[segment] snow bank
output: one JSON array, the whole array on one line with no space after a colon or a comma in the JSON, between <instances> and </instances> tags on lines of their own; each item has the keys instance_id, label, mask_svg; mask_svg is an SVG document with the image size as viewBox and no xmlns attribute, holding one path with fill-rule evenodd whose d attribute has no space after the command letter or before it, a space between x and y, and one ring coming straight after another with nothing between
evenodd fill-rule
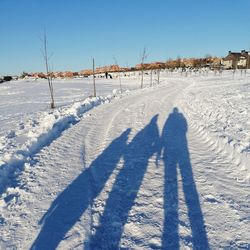
<instances>
[{"instance_id":1,"label":"snow bank","mask_svg":"<svg viewBox=\"0 0 250 250\"><path fill-rule=\"evenodd\" d=\"M47 110L50 105L50 96L47 81L42 79L34 80L27 79L23 80L13 81L4 84L0 84L0 137L4 135L9 130L16 130L20 120L24 120L28 114L32 114ZM72 103L81 101L89 96L93 93L93 84L91 78L86 78L82 79L55 79L53 83L55 94L55 98L56 106L59 107L72 104ZM98 96L106 96L112 93L112 89L120 89L119 79L110 79L96 78L96 88ZM128 78L122 80L122 90L133 90L139 88L139 81Z\"/></svg>"},{"instance_id":2,"label":"snow bank","mask_svg":"<svg viewBox=\"0 0 250 250\"><path fill-rule=\"evenodd\" d=\"M128 90L121 95L118 90L113 90L113 94L105 97L91 97L87 98L83 101L76 102L71 105L66 106L53 110L38 113L35 117L27 117L25 122L20 123L17 130L8 131L5 136L0 137L0 150L1 154L0 159L0 191L5 185L12 174L22 171L26 162L32 162L32 157L44 147L49 145L54 140L59 137L62 132L79 121L87 111L98 105L110 102L114 97L125 95L130 92Z\"/></svg>"}]
</instances>

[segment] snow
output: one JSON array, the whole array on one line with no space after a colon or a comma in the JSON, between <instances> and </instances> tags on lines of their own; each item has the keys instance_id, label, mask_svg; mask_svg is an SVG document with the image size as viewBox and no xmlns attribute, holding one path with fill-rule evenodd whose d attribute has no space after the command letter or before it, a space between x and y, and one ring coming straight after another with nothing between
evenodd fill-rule
<instances>
[{"instance_id":1,"label":"snow","mask_svg":"<svg viewBox=\"0 0 250 250\"><path fill-rule=\"evenodd\" d=\"M47 111L50 104L50 98L47 80L25 79L23 80L7 82L0 85L0 135L1 135L8 130L16 129L16 123L26 117L42 111ZM82 101L93 94L93 86L91 78L84 78L80 79L74 79L70 80L58 79L53 82L54 86L56 107L59 107L71 104L76 101ZM118 89L120 86L108 79L101 79L97 78L96 80L97 96L106 96L112 93L113 89ZM124 89L128 89L130 90L134 89L138 86L133 79L128 79L123 85Z\"/></svg>"},{"instance_id":2,"label":"snow","mask_svg":"<svg viewBox=\"0 0 250 250\"><path fill-rule=\"evenodd\" d=\"M215 77L209 77L197 80L196 80L194 85L185 93L181 102L190 123L192 123L209 141L213 136L212 140L216 140L219 148L227 153L235 163L239 165L239 171L246 170L246 179L250 180L250 166L249 164L250 160L249 156L250 150L250 126L249 117L250 111L249 107L250 93L250 83L249 78L244 77L240 74L233 77L229 72L228 74L221 78Z\"/></svg>"},{"instance_id":3,"label":"snow","mask_svg":"<svg viewBox=\"0 0 250 250\"><path fill-rule=\"evenodd\" d=\"M208 71L184 74L176 72L161 72L160 84L149 85L149 76L145 76L145 88L141 90L138 75L122 78L123 93L119 93L119 79L96 79L98 97L91 97L92 89L91 79L58 80L55 83L57 109L49 110L49 100L46 80L29 80L15 81L0 85L0 181L1 187L0 210L0 249L187 249L249 249L250 213L249 195L250 181L249 152L250 140L249 106L250 71L246 75L227 71L220 76Z\"/></svg>"},{"instance_id":4,"label":"snow","mask_svg":"<svg viewBox=\"0 0 250 250\"><path fill-rule=\"evenodd\" d=\"M46 81L40 80L11 82L8 86L4 85L2 95L13 95L13 100L2 98L1 112L10 112L8 119L12 123L5 124L6 118L2 114L0 122L1 127L0 148L1 152L0 163L0 178L1 182L0 186L1 190L5 184L6 180L12 172L22 168L25 162L27 162L38 152L44 147L50 144L52 140L56 139L65 129L78 122L85 112L94 107L100 104L108 102L120 92L109 82L104 83L108 85L100 89L102 93L107 95L94 98L88 97L83 97L91 93L90 84L90 80L80 79L72 82L58 81L54 81L56 91L58 94L56 99L59 106L56 110L45 110L48 105L44 103L49 102L47 95L42 107L42 99L45 95L45 87ZM80 86L84 80L88 86L84 94L81 94ZM15 92L11 89L21 88L25 90ZM36 87L37 95L29 90ZM136 88L130 83L130 89ZM18 107L23 110L21 114L20 110L15 107ZM37 100L40 100L38 105L36 106ZM26 100L23 104L20 100ZM68 86L67 90L65 87L66 83ZM123 93L128 93L129 89ZM44 111L39 111L39 109L44 109ZM128 88L128 85L123 86Z\"/></svg>"}]
</instances>

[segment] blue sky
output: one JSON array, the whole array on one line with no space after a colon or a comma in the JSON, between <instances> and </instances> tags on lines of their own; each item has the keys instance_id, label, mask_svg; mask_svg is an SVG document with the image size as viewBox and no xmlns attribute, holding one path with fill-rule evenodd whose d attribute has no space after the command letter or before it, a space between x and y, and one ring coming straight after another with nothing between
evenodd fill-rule
<instances>
[{"instance_id":1,"label":"blue sky","mask_svg":"<svg viewBox=\"0 0 250 250\"><path fill-rule=\"evenodd\" d=\"M44 71L44 64L41 52L42 44L40 39L43 35L44 28L46 27L50 52L53 53L52 60L54 70L68 70L77 71L82 69L91 68L91 58L95 58L97 66L113 64L115 56L121 66L138 64L144 45L148 51L147 61L164 61L169 58L184 57L199 57L208 54L219 56L225 56L229 50L238 50L245 49L250 50L250 0L244 0L0 0L0 75L19 74L23 71Z\"/></svg>"}]
</instances>

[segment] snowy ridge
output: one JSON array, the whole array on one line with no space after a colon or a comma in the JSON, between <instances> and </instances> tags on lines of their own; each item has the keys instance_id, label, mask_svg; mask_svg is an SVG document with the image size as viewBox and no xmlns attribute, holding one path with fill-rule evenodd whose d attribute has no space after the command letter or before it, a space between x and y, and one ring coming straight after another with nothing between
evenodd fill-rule
<instances>
[{"instance_id":1,"label":"snowy ridge","mask_svg":"<svg viewBox=\"0 0 250 250\"><path fill-rule=\"evenodd\" d=\"M36 117L29 117L24 125L24 123L19 124L19 129L15 131L9 131L6 136L0 138L0 150L1 154L0 161L0 184L1 182L0 191L7 184L8 180L13 173L18 174L22 169L25 163L30 162L32 163L32 157L42 149L60 136L63 131L80 121L84 114L91 109L101 104L109 103L109 102L120 93L114 89L113 91L113 95L94 97L89 97L82 101L76 102L70 105L53 110L38 113ZM120 96L128 93L127 90L124 94L120 94Z\"/></svg>"},{"instance_id":2,"label":"snowy ridge","mask_svg":"<svg viewBox=\"0 0 250 250\"><path fill-rule=\"evenodd\" d=\"M250 145L249 140L250 128L248 120L249 109L248 104L249 92L248 90L250 86L249 79L240 78L238 79L239 83L236 83L235 79L227 76L228 77L219 78L211 80L198 79L183 92L182 96L179 100L179 104L184 112L190 124L204 140L208 144L213 145L216 151L224 153L228 158L238 166L239 177L236 181L250 181L250 155L249 151ZM242 173L244 173L244 177L242 179Z\"/></svg>"}]
</instances>

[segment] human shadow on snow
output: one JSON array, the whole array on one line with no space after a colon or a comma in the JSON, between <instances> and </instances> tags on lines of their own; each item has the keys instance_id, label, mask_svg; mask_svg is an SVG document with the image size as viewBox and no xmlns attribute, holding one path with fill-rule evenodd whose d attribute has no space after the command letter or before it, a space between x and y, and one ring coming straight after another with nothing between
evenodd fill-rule
<instances>
[{"instance_id":1,"label":"human shadow on snow","mask_svg":"<svg viewBox=\"0 0 250 250\"><path fill-rule=\"evenodd\" d=\"M119 245L124 227L128 219L129 212L132 207L133 206L148 165L148 161L152 156L159 149L158 145L159 141L159 133L157 123L158 115L155 115L151 120L149 124L136 134L132 141L128 145L124 153L124 165L117 176L112 189L106 202L106 205L102 217L101 215L99 226L96 230L96 232L92 237L90 241L91 245L91 249L106 249L111 250L120 249Z\"/></svg>"},{"instance_id":2,"label":"human shadow on snow","mask_svg":"<svg viewBox=\"0 0 250 250\"><path fill-rule=\"evenodd\" d=\"M179 241L180 243L179 231L178 227L180 223L178 208L179 199L178 192L178 169L180 174L187 210L189 220L192 233L191 241L194 249L209 249L208 241L202 212L199 200L198 192L196 187L191 165L186 134L188 129L187 122L183 114L178 111L178 108L174 108L172 113L169 116L165 123L162 133L161 145L163 152L163 159L165 167L164 206L164 225L162 239L162 249L180 249Z\"/></svg>"},{"instance_id":3,"label":"human shadow on snow","mask_svg":"<svg viewBox=\"0 0 250 250\"><path fill-rule=\"evenodd\" d=\"M81 216L88 207L92 205L93 200L100 193L120 159L126 148L126 143L131 129L127 129L106 148L101 155L96 158L87 169L82 172L66 189L62 191L59 195L53 202L49 209L40 221L39 223L42 224L42 228L38 236L31 247L31 249L44 250L42 249L50 250L55 249L64 238L66 234L80 218ZM99 177L98 181L93 179L93 174Z\"/></svg>"},{"instance_id":4,"label":"human shadow on snow","mask_svg":"<svg viewBox=\"0 0 250 250\"><path fill-rule=\"evenodd\" d=\"M180 222L178 210L178 192L177 169L180 172L186 205L188 210L188 216L192 233L191 240L194 249L209 249L208 242L198 195L191 166L186 135L187 129L187 123L185 118L176 107L165 122L161 137L157 125L158 114L151 119L150 123L137 133L130 143L126 143L131 129L128 129L111 143L91 164L85 171L81 174L57 197L41 220L43 224L42 228L31 249L55 249L64 238L66 234L80 218L86 209L91 206L95 198L99 195L113 171L122 157L124 160L124 165L118 173L115 180L106 202L104 210L99 220L99 224L95 229L89 241L84 247L94 249L120 249L120 242L125 225L128 221L129 212L133 206L147 169L149 159L155 154L159 155L162 150L165 170L164 189L164 223L162 238L162 249L179 249L180 245L179 226ZM98 179L93 179L93 175Z\"/></svg>"}]
</instances>

